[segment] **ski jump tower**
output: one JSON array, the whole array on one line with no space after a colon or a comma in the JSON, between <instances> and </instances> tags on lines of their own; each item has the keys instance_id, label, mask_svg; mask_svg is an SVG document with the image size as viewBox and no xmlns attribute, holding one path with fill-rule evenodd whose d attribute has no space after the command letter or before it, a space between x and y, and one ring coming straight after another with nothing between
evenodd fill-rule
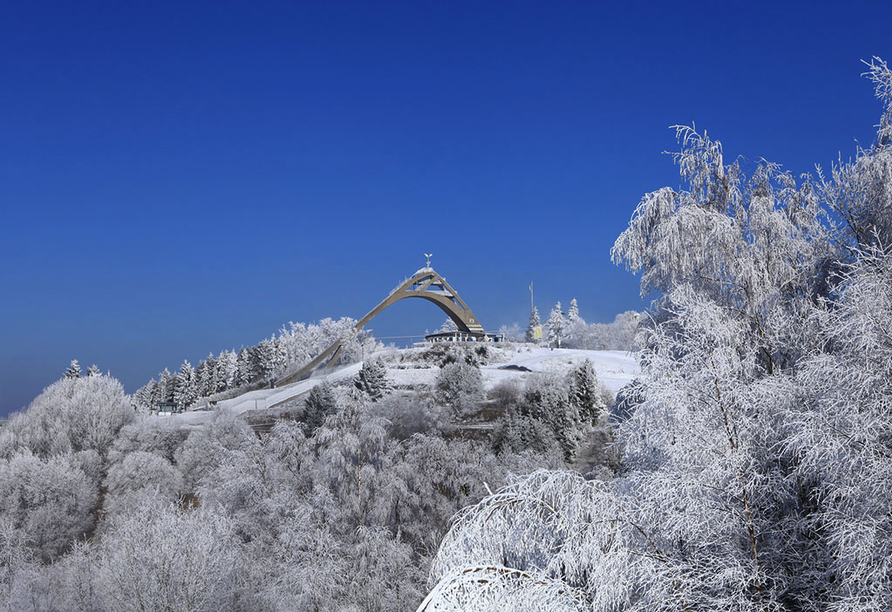
<instances>
[{"instance_id":1,"label":"ski jump tower","mask_svg":"<svg viewBox=\"0 0 892 612\"><path fill-rule=\"evenodd\" d=\"M470 309L454 289L430 265L430 260L428 255L427 265L417 271L397 287L382 301L357 322L354 327L354 331L359 331L378 314L396 302L408 298L420 298L433 303L443 310L456 325L460 331L467 335L469 339L480 340L487 340L488 336ZM338 340L298 371L282 377L275 382L277 387L293 383L309 375L320 366L334 365L341 353L341 341Z\"/></svg>"}]
</instances>

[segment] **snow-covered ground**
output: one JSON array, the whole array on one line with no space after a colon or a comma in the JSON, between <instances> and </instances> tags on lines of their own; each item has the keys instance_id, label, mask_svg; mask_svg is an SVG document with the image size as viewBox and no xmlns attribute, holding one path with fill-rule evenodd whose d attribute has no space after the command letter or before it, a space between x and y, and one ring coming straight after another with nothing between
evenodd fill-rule
<instances>
[{"instance_id":1,"label":"snow-covered ground","mask_svg":"<svg viewBox=\"0 0 892 612\"><path fill-rule=\"evenodd\" d=\"M614 394L634 378L641 371L634 354L623 351L600 351L517 346L509 348L499 348L494 351L494 362L481 367L485 387L487 391L504 380L520 380L530 372L565 371L586 359L591 359L600 382ZM282 388L252 391L235 398L219 402L216 409L230 411L236 414L269 409L309 392L313 387L325 381L336 382L355 377L363 364L357 363L340 369L326 375L315 376ZM399 387L415 387L434 384L439 369L428 364L408 362L395 363L393 349L386 349L374 355L388 361L388 377L393 384ZM174 415L170 417L185 426L199 425L212 419L213 411L193 411Z\"/></svg>"},{"instance_id":2,"label":"snow-covered ground","mask_svg":"<svg viewBox=\"0 0 892 612\"><path fill-rule=\"evenodd\" d=\"M599 351L575 349L549 349L545 347L523 348L506 362L485 366L481 368L487 390L502 381L523 376L525 371L505 368L515 366L535 372L564 371L587 359L592 361L599 380L607 389L614 393L634 379L640 371L640 367L634 354L624 351Z\"/></svg>"}]
</instances>

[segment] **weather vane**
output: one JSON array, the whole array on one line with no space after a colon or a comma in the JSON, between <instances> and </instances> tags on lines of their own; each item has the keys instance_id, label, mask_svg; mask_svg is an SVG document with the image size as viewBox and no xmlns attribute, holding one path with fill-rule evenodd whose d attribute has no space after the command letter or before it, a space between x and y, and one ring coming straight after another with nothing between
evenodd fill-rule
<instances>
[{"instance_id":1,"label":"weather vane","mask_svg":"<svg viewBox=\"0 0 892 612\"><path fill-rule=\"evenodd\" d=\"M426 267L430 268L431 264L430 258L431 258L433 254L431 253L423 253L423 254L426 258Z\"/></svg>"}]
</instances>

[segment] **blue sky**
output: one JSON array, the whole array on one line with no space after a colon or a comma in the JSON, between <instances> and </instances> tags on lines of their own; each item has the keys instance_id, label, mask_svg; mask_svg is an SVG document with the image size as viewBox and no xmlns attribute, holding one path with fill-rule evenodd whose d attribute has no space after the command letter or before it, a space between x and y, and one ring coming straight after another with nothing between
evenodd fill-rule
<instances>
[{"instance_id":1,"label":"blue sky","mask_svg":"<svg viewBox=\"0 0 892 612\"><path fill-rule=\"evenodd\" d=\"M622 310L643 308L634 277L609 263L609 249L644 192L678 183L676 167L662 152L676 147L670 125L693 122L724 142L727 156L765 157L799 173L852 154L857 143L870 144L880 110L859 61L878 54L892 61L892 3L603 3L317 2L6 3L0 19L0 204L0 414L21 408L62 373L71 358L109 370L132 391L162 369L221 350L255 343L286 322L364 314L406 275L421 267L425 250L488 328L527 319L531 279L540 311L576 296L585 319L606 321ZM445 317L427 303L402 302L371 324L379 336L411 334L438 327Z\"/></svg>"}]
</instances>

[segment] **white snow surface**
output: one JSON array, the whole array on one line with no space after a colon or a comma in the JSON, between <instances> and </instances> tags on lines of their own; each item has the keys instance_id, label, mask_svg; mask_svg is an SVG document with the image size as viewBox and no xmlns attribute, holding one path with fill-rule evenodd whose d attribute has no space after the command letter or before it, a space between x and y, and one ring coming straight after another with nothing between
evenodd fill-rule
<instances>
[{"instance_id":1,"label":"white snow surface","mask_svg":"<svg viewBox=\"0 0 892 612\"><path fill-rule=\"evenodd\" d=\"M481 368L487 390L501 381L524 376L526 372L504 368L513 365L526 368L534 372L565 371L588 358L592 362L600 383L609 390L614 393L634 379L641 370L635 354L630 352L613 350L551 349L544 347L521 348L521 349L506 362L488 365Z\"/></svg>"},{"instance_id":2,"label":"white snow surface","mask_svg":"<svg viewBox=\"0 0 892 612\"><path fill-rule=\"evenodd\" d=\"M550 349L546 347L526 347L521 345L516 348L497 348L495 362L481 367L485 388L488 390L505 380L520 380L530 372L517 369L505 369L515 366L534 372L565 371L586 359L591 361L601 384L614 393L634 379L641 370L635 354L624 351L607 350L599 351L575 349ZM319 375L281 388L252 391L235 398L218 402L216 410L225 410L237 414L268 409L309 392L314 387L324 381L336 382L356 376L363 363L356 363L324 375ZM439 368L426 366L410 367L405 364L388 363L387 377L394 385L402 387L414 387L434 384ZM190 411L169 416L184 426L195 426L208 422L212 417L214 411ZM393 357L394 349L386 349L375 354L376 357Z\"/></svg>"}]
</instances>

